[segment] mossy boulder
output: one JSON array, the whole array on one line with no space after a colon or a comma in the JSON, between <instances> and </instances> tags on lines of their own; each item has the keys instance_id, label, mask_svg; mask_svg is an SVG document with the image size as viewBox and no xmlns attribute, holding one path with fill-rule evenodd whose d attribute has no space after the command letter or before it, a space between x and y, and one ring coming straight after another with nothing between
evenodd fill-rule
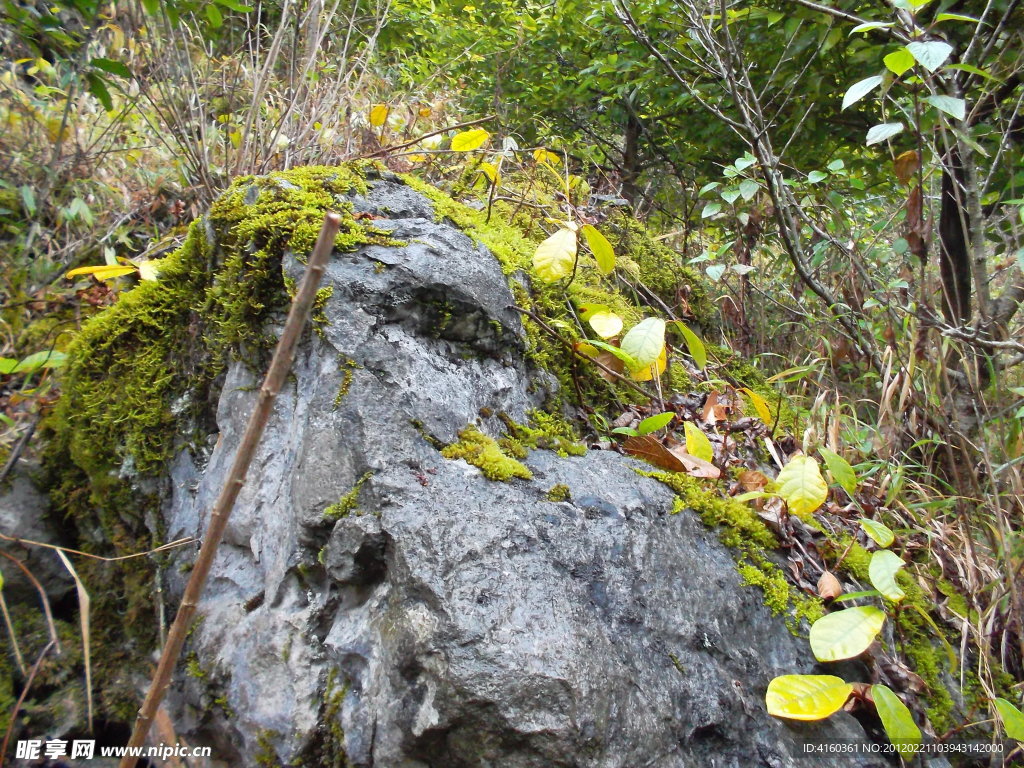
<instances>
[{"instance_id":1,"label":"mossy boulder","mask_svg":"<svg viewBox=\"0 0 1024 768\"><path fill-rule=\"evenodd\" d=\"M759 711L759 693L768 675L805 666L798 643L742 583L730 555L692 515L669 515L680 502L668 486L640 476L641 465L613 453L582 451L580 413L618 405L634 396L573 357L570 347L588 334L577 313L579 303L606 303L631 320L656 311L643 305L645 292L665 303L686 297L695 327L714 323L697 277L629 222L609 228L623 260L621 279L582 268L570 286L531 283L527 268L541 236L462 204L414 179L394 177L372 163L338 168L309 168L237 180L162 266L158 280L138 285L86 324L70 348L60 405L48 424L47 469L55 512L79 547L107 555L129 554L202 532L247 418L271 345L326 210L345 213L316 313L238 503L189 641L186 659L201 675L180 674L168 700L181 733L217 744L224 759L248 766L257 754L289 765L327 754L338 764L368 765L420 759L430 764L635 765L682 749L700 762L749 754L752 737L763 754L797 755L799 738ZM84 563L81 575L93 588L94 663L100 719L129 724L157 637L160 610L172 613L193 556L190 548L119 563ZM714 680L744 678L746 692L723 699ZM719 734L712 744L698 737L709 728Z\"/></svg>"}]
</instances>

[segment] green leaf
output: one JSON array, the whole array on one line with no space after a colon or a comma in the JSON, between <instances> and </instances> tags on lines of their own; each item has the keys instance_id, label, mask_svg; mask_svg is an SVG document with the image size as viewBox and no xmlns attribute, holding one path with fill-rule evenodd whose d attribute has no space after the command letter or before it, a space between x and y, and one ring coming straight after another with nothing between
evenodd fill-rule
<instances>
[{"instance_id":1,"label":"green leaf","mask_svg":"<svg viewBox=\"0 0 1024 768\"><path fill-rule=\"evenodd\" d=\"M739 197L741 193L738 187L731 187L720 193L720 197L728 204L734 203Z\"/></svg>"},{"instance_id":2,"label":"green leaf","mask_svg":"<svg viewBox=\"0 0 1024 768\"><path fill-rule=\"evenodd\" d=\"M12 358L0 357L0 375L6 375L12 373L18 365L18 361Z\"/></svg>"},{"instance_id":3,"label":"green leaf","mask_svg":"<svg viewBox=\"0 0 1024 768\"><path fill-rule=\"evenodd\" d=\"M999 715L1002 720L1007 736L1017 741L1024 743L1024 714L1010 702L1003 698L995 698L994 703Z\"/></svg>"},{"instance_id":4,"label":"green leaf","mask_svg":"<svg viewBox=\"0 0 1024 768\"><path fill-rule=\"evenodd\" d=\"M703 196L704 194L717 188L721 185L720 182L715 181L705 184L699 191L697 196Z\"/></svg>"},{"instance_id":5,"label":"green leaf","mask_svg":"<svg viewBox=\"0 0 1024 768\"><path fill-rule=\"evenodd\" d=\"M33 188L26 184L20 187L20 195L26 212L31 216L33 216L37 210L34 192Z\"/></svg>"},{"instance_id":6,"label":"green leaf","mask_svg":"<svg viewBox=\"0 0 1024 768\"><path fill-rule=\"evenodd\" d=\"M897 555L887 548L873 552L869 565L869 578L872 585L886 598L897 603L905 597L905 593L897 584L895 578L897 573L905 566L905 562Z\"/></svg>"},{"instance_id":7,"label":"green leaf","mask_svg":"<svg viewBox=\"0 0 1024 768\"><path fill-rule=\"evenodd\" d=\"M814 512L823 504L827 497L828 489L816 461L811 457L804 455L797 455L792 458L779 473L776 479L777 491L786 502L791 512L797 516Z\"/></svg>"},{"instance_id":8,"label":"green leaf","mask_svg":"<svg viewBox=\"0 0 1024 768\"><path fill-rule=\"evenodd\" d=\"M809 639L813 654L818 661L836 661L855 657L867 650L883 627L886 617L884 612L873 606L863 606L850 608L828 614L818 620L811 626Z\"/></svg>"},{"instance_id":9,"label":"green leaf","mask_svg":"<svg viewBox=\"0 0 1024 768\"><path fill-rule=\"evenodd\" d=\"M703 370L707 363L707 354L705 345L699 337L682 321L674 321L674 325L684 337L690 355L699 369Z\"/></svg>"},{"instance_id":10,"label":"green leaf","mask_svg":"<svg viewBox=\"0 0 1024 768\"><path fill-rule=\"evenodd\" d=\"M836 483L837 483L852 497L856 491L857 483L856 473L848 462L841 456L826 447L820 447L819 452L824 459L829 472Z\"/></svg>"},{"instance_id":11,"label":"green leaf","mask_svg":"<svg viewBox=\"0 0 1024 768\"><path fill-rule=\"evenodd\" d=\"M215 0L218 4L236 12L247 13L254 10L254 6L246 5L236 0Z\"/></svg>"},{"instance_id":12,"label":"green leaf","mask_svg":"<svg viewBox=\"0 0 1024 768\"><path fill-rule=\"evenodd\" d=\"M143 6L147 14L156 15L160 12L160 0L142 0Z\"/></svg>"},{"instance_id":13,"label":"green leaf","mask_svg":"<svg viewBox=\"0 0 1024 768\"><path fill-rule=\"evenodd\" d=\"M655 415L646 418L640 422L637 428L638 435L645 435L661 429L670 423L675 416L674 412L666 412Z\"/></svg>"},{"instance_id":14,"label":"green leaf","mask_svg":"<svg viewBox=\"0 0 1024 768\"><path fill-rule=\"evenodd\" d=\"M987 79L999 82L1004 82L1001 78L996 77L988 72L973 65L961 63L947 65L947 69L962 71L977 75Z\"/></svg>"},{"instance_id":15,"label":"green leaf","mask_svg":"<svg viewBox=\"0 0 1024 768\"><path fill-rule=\"evenodd\" d=\"M91 65L108 73L125 78L132 78L131 70L123 63L118 61L106 58L93 58L90 62Z\"/></svg>"},{"instance_id":16,"label":"green leaf","mask_svg":"<svg viewBox=\"0 0 1024 768\"><path fill-rule=\"evenodd\" d=\"M893 123L887 123L874 126L868 132L866 138L866 145L869 146L886 140L898 134L904 130L904 126L902 122L897 122Z\"/></svg>"},{"instance_id":17,"label":"green leaf","mask_svg":"<svg viewBox=\"0 0 1024 768\"><path fill-rule=\"evenodd\" d=\"M46 369L60 367L65 362L66 356L63 352L52 350L44 350L28 356L21 360L13 370L14 373L31 373L44 368Z\"/></svg>"},{"instance_id":18,"label":"green leaf","mask_svg":"<svg viewBox=\"0 0 1024 768\"><path fill-rule=\"evenodd\" d=\"M751 200L757 193L760 188L759 184L754 179L744 179L739 186L739 190L741 195L745 201Z\"/></svg>"},{"instance_id":19,"label":"green leaf","mask_svg":"<svg viewBox=\"0 0 1024 768\"><path fill-rule=\"evenodd\" d=\"M921 743L922 737L921 731L916 724L910 711L898 696L885 685L876 684L871 687L872 696L877 712L889 739L900 754L911 755L915 753L915 747Z\"/></svg>"},{"instance_id":20,"label":"green leaf","mask_svg":"<svg viewBox=\"0 0 1024 768\"><path fill-rule=\"evenodd\" d=\"M877 29L888 28L893 26L893 22L868 22L857 25L849 31L849 35L852 35L856 33L869 31Z\"/></svg>"},{"instance_id":21,"label":"green leaf","mask_svg":"<svg viewBox=\"0 0 1024 768\"><path fill-rule=\"evenodd\" d=\"M876 542L880 547L889 547L893 542L895 537L893 533L888 527L881 523L865 518L860 518L859 524L868 536Z\"/></svg>"},{"instance_id":22,"label":"green leaf","mask_svg":"<svg viewBox=\"0 0 1024 768\"><path fill-rule=\"evenodd\" d=\"M966 104L964 99L953 97L946 95L929 95L924 100L928 103L957 120L963 120L965 116Z\"/></svg>"},{"instance_id":23,"label":"green leaf","mask_svg":"<svg viewBox=\"0 0 1024 768\"><path fill-rule=\"evenodd\" d=\"M633 370L644 367L637 364L634 358L620 348L607 343L595 340L591 340L586 343L608 352L622 361L627 368Z\"/></svg>"},{"instance_id":24,"label":"green leaf","mask_svg":"<svg viewBox=\"0 0 1024 768\"><path fill-rule=\"evenodd\" d=\"M836 603L867 597L871 597L880 596L880 594L877 590L871 589L873 590L866 590L848 593L845 593L835 598L833 602Z\"/></svg>"},{"instance_id":25,"label":"green leaf","mask_svg":"<svg viewBox=\"0 0 1024 768\"><path fill-rule=\"evenodd\" d=\"M841 109L844 110L861 99L884 82L884 78L881 75L866 78L856 83L849 88L844 96Z\"/></svg>"},{"instance_id":26,"label":"green leaf","mask_svg":"<svg viewBox=\"0 0 1024 768\"><path fill-rule=\"evenodd\" d=\"M714 452L713 447L706 435L695 425L691 422L686 421L684 425L686 448L687 453L698 458L708 462L712 462L714 458Z\"/></svg>"},{"instance_id":27,"label":"green leaf","mask_svg":"<svg viewBox=\"0 0 1024 768\"><path fill-rule=\"evenodd\" d=\"M785 675L774 678L769 684L765 698L766 707L769 714L778 717L804 721L820 720L828 717L843 707L853 689L852 685L835 676L827 675Z\"/></svg>"},{"instance_id":28,"label":"green leaf","mask_svg":"<svg viewBox=\"0 0 1024 768\"><path fill-rule=\"evenodd\" d=\"M577 234L568 228L561 228L541 243L534 254L533 261L534 270L540 278L548 282L552 282L568 276L573 272L577 250Z\"/></svg>"},{"instance_id":29,"label":"green leaf","mask_svg":"<svg viewBox=\"0 0 1024 768\"><path fill-rule=\"evenodd\" d=\"M105 110L109 112L113 109L112 97L111 96L104 78L94 72L87 72L86 77L89 91L102 105Z\"/></svg>"},{"instance_id":30,"label":"green leaf","mask_svg":"<svg viewBox=\"0 0 1024 768\"><path fill-rule=\"evenodd\" d=\"M837 158L829 163L827 166L828 171L837 172L843 170L845 167L845 162L841 159Z\"/></svg>"},{"instance_id":31,"label":"green leaf","mask_svg":"<svg viewBox=\"0 0 1024 768\"><path fill-rule=\"evenodd\" d=\"M706 204L702 211L701 218L709 218L720 212L722 208L722 204L716 201L713 201Z\"/></svg>"},{"instance_id":32,"label":"green leaf","mask_svg":"<svg viewBox=\"0 0 1024 768\"><path fill-rule=\"evenodd\" d=\"M604 275L610 274L614 270L616 258L613 247L601 232L591 225L587 224L581 228L588 246L594 255L600 272Z\"/></svg>"},{"instance_id":33,"label":"green leaf","mask_svg":"<svg viewBox=\"0 0 1024 768\"><path fill-rule=\"evenodd\" d=\"M963 21L978 24L981 20L969 16L953 13L941 13L935 16L935 22L950 21Z\"/></svg>"},{"instance_id":34,"label":"green leaf","mask_svg":"<svg viewBox=\"0 0 1024 768\"><path fill-rule=\"evenodd\" d=\"M457 134L452 138L451 145L452 150L458 152L465 152L474 150L479 148L488 140L490 136L489 132L483 129L472 129Z\"/></svg>"},{"instance_id":35,"label":"green leaf","mask_svg":"<svg viewBox=\"0 0 1024 768\"><path fill-rule=\"evenodd\" d=\"M223 24L223 15L214 3L210 3L205 6L205 14L212 28L219 29Z\"/></svg>"},{"instance_id":36,"label":"green leaf","mask_svg":"<svg viewBox=\"0 0 1024 768\"><path fill-rule=\"evenodd\" d=\"M665 345L665 321L659 318L650 317L643 320L633 327L625 336L620 343L621 349L633 358L638 369L655 363Z\"/></svg>"},{"instance_id":37,"label":"green leaf","mask_svg":"<svg viewBox=\"0 0 1024 768\"><path fill-rule=\"evenodd\" d=\"M735 159L734 166L736 170L741 172L754 165L757 161L755 157L748 152L743 155L745 156Z\"/></svg>"},{"instance_id":38,"label":"green leaf","mask_svg":"<svg viewBox=\"0 0 1024 768\"><path fill-rule=\"evenodd\" d=\"M819 170L813 170L808 175L808 183L812 184L816 184L826 179L828 175L824 172Z\"/></svg>"},{"instance_id":39,"label":"green leaf","mask_svg":"<svg viewBox=\"0 0 1024 768\"><path fill-rule=\"evenodd\" d=\"M920 65L930 72L934 72L942 66L953 52L953 47L947 43L940 41L909 42L906 48Z\"/></svg>"},{"instance_id":40,"label":"green leaf","mask_svg":"<svg viewBox=\"0 0 1024 768\"><path fill-rule=\"evenodd\" d=\"M905 48L901 48L883 57L883 62L887 69L892 72L897 76L900 76L913 67L915 63L913 55Z\"/></svg>"}]
</instances>

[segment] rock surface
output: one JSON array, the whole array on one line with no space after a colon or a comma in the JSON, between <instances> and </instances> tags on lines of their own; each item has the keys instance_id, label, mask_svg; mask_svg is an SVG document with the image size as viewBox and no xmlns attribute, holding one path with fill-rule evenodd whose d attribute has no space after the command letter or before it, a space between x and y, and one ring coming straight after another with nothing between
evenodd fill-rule
<instances>
[{"instance_id":1,"label":"rock surface","mask_svg":"<svg viewBox=\"0 0 1024 768\"><path fill-rule=\"evenodd\" d=\"M369 246L332 257L323 284L331 289L315 333L308 334L274 410L206 588L167 707L180 737L193 744L209 744L219 766L352 766L376 768L790 766L804 754L804 743L863 736L858 723L843 713L817 726L788 725L764 713L766 683L777 674L811 671L807 645L762 605L760 591L742 586L731 555L693 513L672 514L673 494L666 486L636 473L647 466L609 451L568 458L534 450L525 461L534 478L495 483L464 461L444 459L436 445L453 442L468 423L495 437L503 430L499 413L525 423L555 384L524 361L525 337L507 279L493 255L447 221L436 221L431 202L396 180L380 180L352 203L402 246ZM172 463L160 534L166 541L202 533L256 399L257 375L240 361L227 371L206 456L183 450ZM171 599L180 594L193 552L178 551L163 575ZM814 765L881 765L865 758L815 757ZM297 281L304 267L287 255L284 270ZM556 484L568 487L568 499L552 502L548 493Z\"/></svg>"}]
</instances>

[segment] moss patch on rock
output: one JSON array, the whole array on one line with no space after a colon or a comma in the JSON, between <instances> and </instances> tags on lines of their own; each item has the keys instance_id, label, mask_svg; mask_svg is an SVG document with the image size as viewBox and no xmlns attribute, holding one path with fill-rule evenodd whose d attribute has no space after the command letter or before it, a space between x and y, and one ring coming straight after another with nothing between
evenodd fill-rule
<instances>
[{"instance_id":1,"label":"moss patch on rock","mask_svg":"<svg viewBox=\"0 0 1024 768\"><path fill-rule=\"evenodd\" d=\"M507 481L515 477L530 480L533 476L527 467L515 458L505 453L494 439L482 433L474 425L469 425L459 433L459 441L445 447L441 452L444 457L450 459L463 459L468 463L479 468L488 479L498 481Z\"/></svg>"}]
</instances>

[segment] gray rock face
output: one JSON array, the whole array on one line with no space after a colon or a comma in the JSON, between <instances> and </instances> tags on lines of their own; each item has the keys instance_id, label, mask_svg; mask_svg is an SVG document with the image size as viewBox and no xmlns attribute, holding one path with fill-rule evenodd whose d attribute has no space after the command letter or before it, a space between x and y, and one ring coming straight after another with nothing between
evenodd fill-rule
<instances>
[{"instance_id":1,"label":"gray rock face","mask_svg":"<svg viewBox=\"0 0 1024 768\"><path fill-rule=\"evenodd\" d=\"M478 414L505 412L523 422L549 386L523 362L523 331L507 283L494 257L450 224L435 222L428 201L398 183L378 182L356 208L391 218L374 222L408 244L400 248L371 247L333 258L323 284L333 288L321 336L310 334L295 363L293 379L279 398L198 611L204 617L189 640L192 676L182 671L168 703L180 733L194 743L209 743L223 765L292 764L383 768L789 766L803 754L803 742L860 735L858 724L843 713L817 728L787 725L764 714L765 685L775 674L810 671L808 647L762 606L759 592L742 587L730 555L692 513L671 514L672 491L636 473L640 463L606 451L566 460L541 450L529 455L533 481L491 482L468 463L443 459L424 434L450 443L468 422L497 435L499 424ZM183 452L171 469L175 491L164 509L168 538L201 534L255 400L253 375L240 363L229 371L218 408L219 439L203 467ZM335 520L323 511L346 496L357 508ZM570 500L552 503L545 493L557 483L569 486ZM851 765L852 760L825 757L814 765ZM166 573L180 591L183 577L174 566ZM303 267L294 262L286 267L297 280Z\"/></svg>"}]
</instances>

